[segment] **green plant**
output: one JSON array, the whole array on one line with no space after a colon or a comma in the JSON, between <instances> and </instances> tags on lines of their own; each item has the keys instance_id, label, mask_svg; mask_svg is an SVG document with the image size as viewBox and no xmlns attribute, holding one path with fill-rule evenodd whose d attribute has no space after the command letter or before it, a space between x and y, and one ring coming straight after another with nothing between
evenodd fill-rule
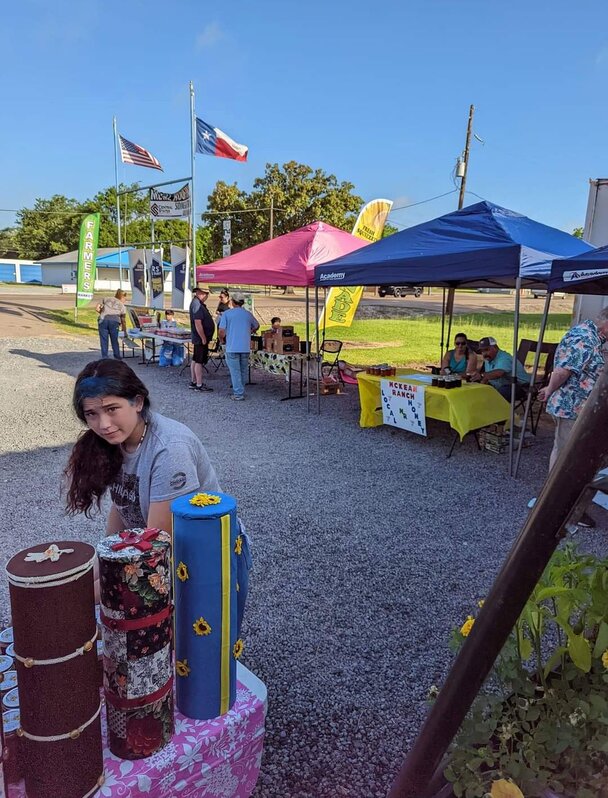
<instances>
[{"instance_id":1,"label":"green plant","mask_svg":"<svg viewBox=\"0 0 608 798\"><path fill-rule=\"evenodd\" d=\"M525 798L539 798L547 787L565 798L606 798L608 794L608 700L605 695L608 679L608 560L579 553L571 543L555 554L525 607L498 659L488 681L478 696L449 751L449 763L444 773L457 797L482 798L492 792L492 784L509 782L503 794L519 794L518 786ZM469 616L460 629L453 631L451 645L456 651L462 646L474 623L474 616Z\"/></svg>"}]
</instances>

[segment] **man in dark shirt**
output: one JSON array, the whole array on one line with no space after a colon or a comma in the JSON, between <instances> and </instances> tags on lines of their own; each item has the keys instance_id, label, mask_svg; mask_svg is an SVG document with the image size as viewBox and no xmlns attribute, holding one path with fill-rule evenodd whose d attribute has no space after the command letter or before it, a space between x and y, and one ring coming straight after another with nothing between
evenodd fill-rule
<instances>
[{"instance_id":1,"label":"man in dark shirt","mask_svg":"<svg viewBox=\"0 0 608 798\"><path fill-rule=\"evenodd\" d=\"M205 302L209 295L209 289L204 286L197 286L193 291L193 296L189 309L191 329L191 338L193 346L193 354L191 364L191 381L190 388L200 392L210 392L214 389L203 383L203 366L208 362L208 348L215 331L215 324L206 306Z\"/></svg>"}]
</instances>

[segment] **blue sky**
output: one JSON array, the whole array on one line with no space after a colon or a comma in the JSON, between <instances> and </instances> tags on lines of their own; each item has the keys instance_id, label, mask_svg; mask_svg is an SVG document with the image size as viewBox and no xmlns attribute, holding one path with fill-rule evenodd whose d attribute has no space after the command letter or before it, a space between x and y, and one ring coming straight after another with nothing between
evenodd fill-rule
<instances>
[{"instance_id":1,"label":"blue sky","mask_svg":"<svg viewBox=\"0 0 608 798\"><path fill-rule=\"evenodd\" d=\"M600 0L586 0L579 11L567 0L388 0L377 4L355 0L309 0L305 3L276 0L237 0L222 4L190 0L21 0L3 11L0 148L0 208L17 208L57 192L81 199L114 182L112 115L116 114L122 134L152 151L163 165L165 174L132 166L120 166L120 179L146 183L189 175L189 79L195 81L197 114L250 147L248 164L197 156L197 208L201 210L218 178L248 189L268 162L300 161L350 181L364 199L385 196L402 206L451 190L455 158L463 150L469 104L476 105L474 130L486 143L473 142L467 187L482 197L569 231L584 222L589 177L608 177L608 6ZM454 209L458 198L454 195L393 214L392 219L405 227ZM0 212L0 228L12 222L12 215Z\"/></svg>"}]
</instances>

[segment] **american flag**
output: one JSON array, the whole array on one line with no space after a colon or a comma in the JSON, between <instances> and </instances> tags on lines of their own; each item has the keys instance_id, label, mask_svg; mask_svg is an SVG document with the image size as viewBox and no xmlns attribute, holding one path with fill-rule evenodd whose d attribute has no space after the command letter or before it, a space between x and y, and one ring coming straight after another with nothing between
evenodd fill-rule
<instances>
[{"instance_id":1,"label":"american flag","mask_svg":"<svg viewBox=\"0 0 608 798\"><path fill-rule=\"evenodd\" d=\"M158 169L163 171L161 164L149 151L119 135L121 158L122 162L140 166Z\"/></svg>"}]
</instances>

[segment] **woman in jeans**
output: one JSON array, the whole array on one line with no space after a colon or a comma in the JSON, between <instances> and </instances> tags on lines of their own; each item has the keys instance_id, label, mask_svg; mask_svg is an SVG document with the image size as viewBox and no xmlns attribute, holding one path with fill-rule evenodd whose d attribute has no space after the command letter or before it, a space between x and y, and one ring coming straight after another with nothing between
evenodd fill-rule
<instances>
[{"instance_id":1,"label":"woman in jeans","mask_svg":"<svg viewBox=\"0 0 608 798\"><path fill-rule=\"evenodd\" d=\"M102 359L108 357L108 342L111 341L112 348L115 359L121 359L119 344L119 327L122 327L123 333L127 336L126 319L126 309L123 302L127 295L125 291L118 289L113 297L109 298L105 298L98 304L96 309L99 314L98 324Z\"/></svg>"}]
</instances>

